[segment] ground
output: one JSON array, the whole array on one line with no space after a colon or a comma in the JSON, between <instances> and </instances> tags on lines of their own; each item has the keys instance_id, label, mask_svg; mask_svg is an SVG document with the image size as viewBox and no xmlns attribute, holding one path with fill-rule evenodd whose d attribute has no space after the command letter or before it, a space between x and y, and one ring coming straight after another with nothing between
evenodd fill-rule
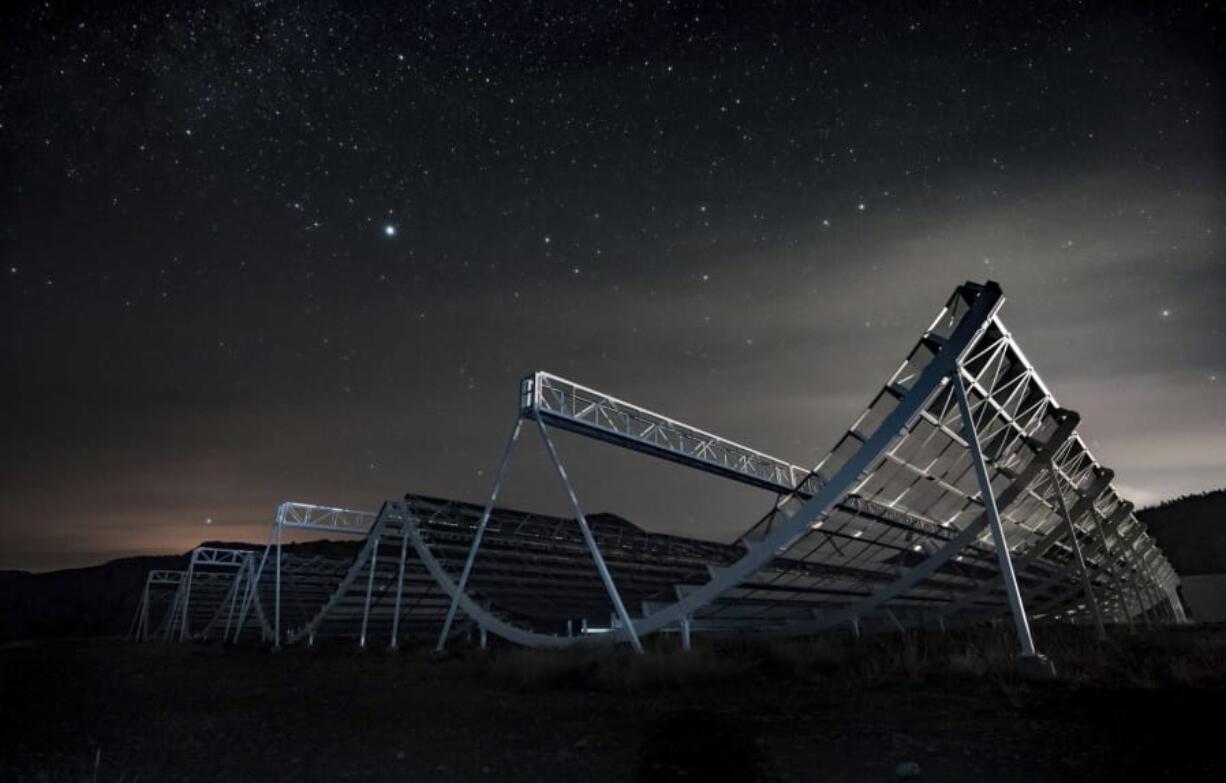
<instances>
[{"instance_id":1,"label":"ground","mask_svg":"<svg viewBox=\"0 0 1226 783\"><path fill-rule=\"evenodd\" d=\"M446 780L894 780L917 771L924 780L976 780L1225 779L1226 749L1217 748L1226 674L1221 666L1226 630L1204 627L1144 632L1132 638L1120 628L1105 645L1066 636L1049 642L1061 677L1044 683L1015 677L992 650L1008 648L963 635L706 647L689 654L659 648L640 660L625 652L553 653L470 649L438 661L424 649L360 653L344 648L271 652L203 645L143 644L96 640L11 643L0 650L0 780L95 781Z\"/></svg>"}]
</instances>

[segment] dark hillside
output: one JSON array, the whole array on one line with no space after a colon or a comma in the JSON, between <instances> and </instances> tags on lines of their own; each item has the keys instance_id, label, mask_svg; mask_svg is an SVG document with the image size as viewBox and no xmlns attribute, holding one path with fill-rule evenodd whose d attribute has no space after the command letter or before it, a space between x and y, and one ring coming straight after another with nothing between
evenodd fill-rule
<instances>
[{"instance_id":1,"label":"dark hillside","mask_svg":"<svg viewBox=\"0 0 1226 783\"><path fill-rule=\"evenodd\" d=\"M0 641L30 638L97 636L113 636L127 633L149 570L155 569L182 570L188 566L188 554L160 556L139 556L114 560L97 566L40 573L17 571L0 571ZM327 554L335 556L351 556L357 547L351 542L320 541L286 546L285 552ZM250 544L207 542L201 545L257 548Z\"/></svg>"},{"instance_id":2,"label":"dark hillside","mask_svg":"<svg viewBox=\"0 0 1226 783\"><path fill-rule=\"evenodd\" d=\"M1138 517L1155 537L1177 572L1182 575L1189 575L1226 572L1226 488L1200 494L1184 496L1137 512Z\"/></svg>"}]
</instances>

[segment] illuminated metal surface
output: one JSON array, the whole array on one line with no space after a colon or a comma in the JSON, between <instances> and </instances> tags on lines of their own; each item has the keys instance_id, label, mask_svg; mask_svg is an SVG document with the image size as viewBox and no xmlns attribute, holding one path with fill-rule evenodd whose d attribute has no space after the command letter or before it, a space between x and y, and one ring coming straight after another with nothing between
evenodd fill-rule
<instances>
[{"instance_id":1,"label":"illuminated metal surface","mask_svg":"<svg viewBox=\"0 0 1226 783\"><path fill-rule=\"evenodd\" d=\"M1093 510L1114 498L1107 471L1095 460L1076 431L1077 415L1061 409L997 315L1003 298L995 284L961 286L897 371L830 454L811 471L606 394L547 373L536 372L522 383L519 416L783 494L775 509L741 537L741 550L710 561L679 579L672 573L655 592L641 593L642 578L627 564L610 557L611 581L642 605L631 634L619 629L601 639L628 639L663 630L738 627L799 634L841 624L974 622L1012 612L1023 629L1032 616L1085 621L1094 614L1083 598L1086 584L1108 609L1126 617L1155 615L1166 601L1177 617L1183 610L1171 598L1176 576L1149 538L1121 536L1141 524L1129 513L1104 518L1106 542L1116 541L1114 558L1092 543ZM455 554L430 558L437 545L423 528L417 552L457 605L487 629L523 644L556 645L566 638L539 621L508 627L492 588L480 586L486 568L475 545L467 548L473 567L471 596L457 589ZM522 564L510 574L499 560L505 578L518 580L542 607L556 591L575 599L578 577ZM999 558L964 429L967 416L984 455L985 479L998 509L1009 557ZM1001 563L1015 572L1019 589L1011 602L1000 584ZM955 374L966 390L966 414L961 413L951 380ZM1083 546L1084 573L1079 564L1070 531ZM582 562L576 552L564 561L568 569ZM612 545L596 536L601 551ZM516 615L533 614L519 605Z\"/></svg>"}]
</instances>

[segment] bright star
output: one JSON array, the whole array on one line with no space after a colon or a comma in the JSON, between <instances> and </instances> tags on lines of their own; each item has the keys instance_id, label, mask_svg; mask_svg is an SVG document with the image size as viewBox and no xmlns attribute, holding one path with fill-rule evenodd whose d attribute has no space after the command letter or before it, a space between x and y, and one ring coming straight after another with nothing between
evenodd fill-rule
<instances>
[{"instance_id":1,"label":"bright star","mask_svg":"<svg viewBox=\"0 0 1226 783\"><path fill-rule=\"evenodd\" d=\"M392 237L396 236L397 232L397 228L394 224L384 224L383 231L386 237Z\"/></svg>"}]
</instances>

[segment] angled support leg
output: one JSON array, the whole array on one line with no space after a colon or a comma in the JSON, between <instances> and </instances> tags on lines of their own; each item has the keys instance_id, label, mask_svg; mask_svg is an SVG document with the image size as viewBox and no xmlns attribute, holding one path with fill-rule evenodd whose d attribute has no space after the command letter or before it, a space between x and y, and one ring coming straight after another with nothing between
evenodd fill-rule
<instances>
[{"instance_id":1,"label":"angled support leg","mask_svg":"<svg viewBox=\"0 0 1226 783\"><path fill-rule=\"evenodd\" d=\"M179 613L183 603L183 585L175 593L172 603L167 616L163 619L160 630L160 635L163 641L169 641L176 623L180 617Z\"/></svg>"},{"instance_id":2,"label":"angled support leg","mask_svg":"<svg viewBox=\"0 0 1226 783\"><path fill-rule=\"evenodd\" d=\"M197 551L193 550L192 556L189 565L185 578L184 593L184 599L182 605L181 623L179 634L179 642L186 641L189 630L189 621L188 617L190 604L190 597L194 571L194 567L197 561Z\"/></svg>"},{"instance_id":3,"label":"angled support leg","mask_svg":"<svg viewBox=\"0 0 1226 783\"><path fill-rule=\"evenodd\" d=\"M399 559L399 565L391 635L389 649L395 650L398 646L398 633L402 601L404 577L408 543L408 537L403 528L404 520L401 524L401 545Z\"/></svg>"},{"instance_id":4,"label":"angled support leg","mask_svg":"<svg viewBox=\"0 0 1226 783\"><path fill-rule=\"evenodd\" d=\"M637 653L644 653L643 647L633 624L602 555L599 550L573 488L570 483L553 444L543 423L537 418L536 423L556 472L570 501L582 534L617 615L625 628L629 641Z\"/></svg>"},{"instance_id":5,"label":"angled support leg","mask_svg":"<svg viewBox=\"0 0 1226 783\"><path fill-rule=\"evenodd\" d=\"M1026 672L1049 677L1053 672L1048 662L1039 656L1036 650L1014 570L1007 542L996 504L989 473L983 456L962 377L962 368L958 364L950 375L958 404L965 437L967 441L980 490L981 498L996 547L1000 570L1012 613L1021 651L1019 663Z\"/></svg>"},{"instance_id":6,"label":"angled support leg","mask_svg":"<svg viewBox=\"0 0 1226 783\"><path fill-rule=\"evenodd\" d=\"M1139 586L1143 577L1137 562L1138 557L1134 548L1131 544L1125 547L1124 556L1126 566L1132 569L1128 583L1133 593L1139 615L1147 628L1152 628L1152 623L1146 602Z\"/></svg>"},{"instance_id":7,"label":"angled support leg","mask_svg":"<svg viewBox=\"0 0 1226 783\"><path fill-rule=\"evenodd\" d=\"M250 555L244 558L243 564L238 570L235 577L235 582L230 593L226 624L222 636L222 641L224 644L229 637L235 614L238 597L241 592L244 579L247 572L250 561Z\"/></svg>"},{"instance_id":8,"label":"angled support leg","mask_svg":"<svg viewBox=\"0 0 1226 783\"><path fill-rule=\"evenodd\" d=\"M268 559L269 552L275 540L277 526L274 523L274 529L270 534L269 541L261 557L258 565L251 576L247 592L244 598L238 618L233 640L236 644L238 642L252 604L257 598L257 593L259 582ZM277 518L281 518L284 502L278 510ZM262 630L262 635L265 639L267 632Z\"/></svg>"},{"instance_id":9,"label":"angled support leg","mask_svg":"<svg viewBox=\"0 0 1226 783\"><path fill-rule=\"evenodd\" d=\"M1087 603L1092 612L1099 640L1106 640L1106 633L1099 607L1092 586L1075 526L1061 488L1061 475L1052 457L1048 454L1048 464L1060 511L1064 520L1070 543L1075 555L1079 568Z\"/></svg>"},{"instance_id":10,"label":"angled support leg","mask_svg":"<svg viewBox=\"0 0 1226 783\"><path fill-rule=\"evenodd\" d=\"M436 647L436 653L443 653L458 606L459 598L465 591L482 538L497 498L500 487L507 471L514 448L522 427L523 418L517 417L516 422L503 454L493 485L492 490L476 530L458 585L458 589L449 606Z\"/></svg>"},{"instance_id":11,"label":"angled support leg","mask_svg":"<svg viewBox=\"0 0 1226 783\"><path fill-rule=\"evenodd\" d=\"M142 591L142 596L137 606L135 614L131 623L128 637L130 641L135 641L139 639L139 635L141 620L145 605L148 599L148 592L149 578L148 576L145 585Z\"/></svg>"},{"instance_id":12,"label":"angled support leg","mask_svg":"<svg viewBox=\"0 0 1226 783\"><path fill-rule=\"evenodd\" d=\"M373 541L369 565L368 583L366 589L362 622L359 643L359 648L366 648L368 624L373 585L377 562L380 539L377 534Z\"/></svg>"}]
</instances>

